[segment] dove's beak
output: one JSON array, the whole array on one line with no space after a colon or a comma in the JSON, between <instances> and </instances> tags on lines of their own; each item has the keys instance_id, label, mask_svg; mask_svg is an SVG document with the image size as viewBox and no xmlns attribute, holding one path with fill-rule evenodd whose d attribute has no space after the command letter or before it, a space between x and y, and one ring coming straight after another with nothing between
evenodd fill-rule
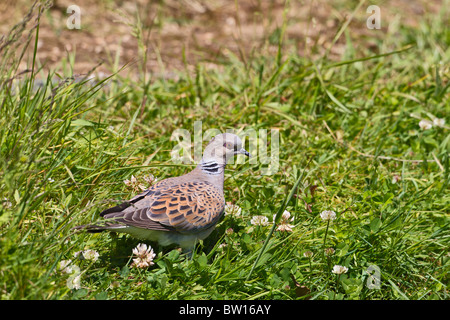
<instances>
[{"instance_id":1,"label":"dove's beak","mask_svg":"<svg viewBox=\"0 0 450 320\"><path fill-rule=\"evenodd\" d=\"M243 148L242 147L239 151L239 153L244 155L248 157L250 157L250 153Z\"/></svg>"}]
</instances>

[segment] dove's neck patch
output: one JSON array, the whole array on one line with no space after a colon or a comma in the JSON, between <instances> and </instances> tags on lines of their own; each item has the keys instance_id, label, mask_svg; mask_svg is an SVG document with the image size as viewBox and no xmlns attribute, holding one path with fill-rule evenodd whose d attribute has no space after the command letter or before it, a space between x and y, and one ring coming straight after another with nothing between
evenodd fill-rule
<instances>
[{"instance_id":1,"label":"dove's neck patch","mask_svg":"<svg viewBox=\"0 0 450 320\"><path fill-rule=\"evenodd\" d=\"M208 161L204 162L202 159L202 163L201 161L200 166L201 170L207 174L211 175L215 175L220 174L224 172L225 164L221 164L215 161Z\"/></svg>"}]
</instances>

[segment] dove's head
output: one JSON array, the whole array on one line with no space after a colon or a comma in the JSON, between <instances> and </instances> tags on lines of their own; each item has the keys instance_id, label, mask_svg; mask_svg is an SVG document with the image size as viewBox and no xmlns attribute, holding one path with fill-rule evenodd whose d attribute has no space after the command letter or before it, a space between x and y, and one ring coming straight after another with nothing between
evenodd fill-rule
<instances>
[{"instance_id":1,"label":"dove's head","mask_svg":"<svg viewBox=\"0 0 450 320\"><path fill-rule=\"evenodd\" d=\"M229 133L224 133L213 137L209 143L206 147L203 156L203 161L214 161L218 163L226 164L227 160L238 154L242 154L250 157L249 151L244 150L241 139L237 135Z\"/></svg>"}]
</instances>

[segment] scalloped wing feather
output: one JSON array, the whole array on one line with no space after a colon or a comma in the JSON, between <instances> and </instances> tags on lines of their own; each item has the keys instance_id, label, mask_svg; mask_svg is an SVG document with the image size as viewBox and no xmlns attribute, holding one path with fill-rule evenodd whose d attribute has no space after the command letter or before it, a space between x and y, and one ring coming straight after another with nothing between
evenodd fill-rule
<instances>
[{"instance_id":1,"label":"scalloped wing feather","mask_svg":"<svg viewBox=\"0 0 450 320\"><path fill-rule=\"evenodd\" d=\"M181 233L194 233L203 231L215 225L221 217L224 211L225 205L225 201L222 194L215 186L210 183L197 181L180 183L181 184L171 185L170 181L163 180L146 191L135 197L129 201L128 205L121 204L115 207L117 211L112 210L113 208L106 210L102 214L107 220L112 219L115 223L119 222L124 224L141 228L166 231L177 231Z\"/></svg>"}]
</instances>

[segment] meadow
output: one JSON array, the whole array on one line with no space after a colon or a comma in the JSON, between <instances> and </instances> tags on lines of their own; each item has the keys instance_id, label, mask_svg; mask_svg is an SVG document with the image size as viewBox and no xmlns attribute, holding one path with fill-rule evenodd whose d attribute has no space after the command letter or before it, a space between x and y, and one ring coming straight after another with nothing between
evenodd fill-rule
<instances>
[{"instance_id":1,"label":"meadow","mask_svg":"<svg viewBox=\"0 0 450 320\"><path fill-rule=\"evenodd\" d=\"M99 76L95 69L81 76L72 73L76 52L60 63L60 67L47 72L37 57L40 19L44 19L47 8L35 8L12 30L0 43L0 299L135 299L350 300L448 300L449 256L450 105L449 101L450 55L449 6L447 1L438 15L423 15L415 28L397 24L375 40L378 52L353 43L345 22L339 25L328 50L313 56L302 56L286 48L287 20L266 38L271 50L262 48L244 59L230 51L218 68L209 68L200 63L172 72L172 77L160 77L141 72L130 76L129 65L112 64L108 76ZM225 199L237 210L227 213L211 236L199 243L191 260L175 247L162 247L147 241L156 255L151 266L143 268L134 267L132 249L144 241L113 233L91 234L74 230L75 226L97 221L99 212L133 196L152 183L152 176L158 180L186 173L196 165L174 164L170 155L177 142L170 139L174 131L181 128L193 132L194 121L202 121L202 129L279 130L279 169L271 175L261 174L266 165L260 161L228 165L225 174ZM146 63L145 25L137 18L133 26L140 47L135 64ZM344 52L338 60L329 58L331 47L338 41L344 41ZM323 212L334 211L335 219L325 219ZM255 223L255 216L267 217L267 223ZM336 265L347 268L342 274L334 273ZM286 210L290 215L287 223L283 216ZM25 61L27 70L18 68ZM351 2L354 10L359 3Z\"/></svg>"}]
</instances>

